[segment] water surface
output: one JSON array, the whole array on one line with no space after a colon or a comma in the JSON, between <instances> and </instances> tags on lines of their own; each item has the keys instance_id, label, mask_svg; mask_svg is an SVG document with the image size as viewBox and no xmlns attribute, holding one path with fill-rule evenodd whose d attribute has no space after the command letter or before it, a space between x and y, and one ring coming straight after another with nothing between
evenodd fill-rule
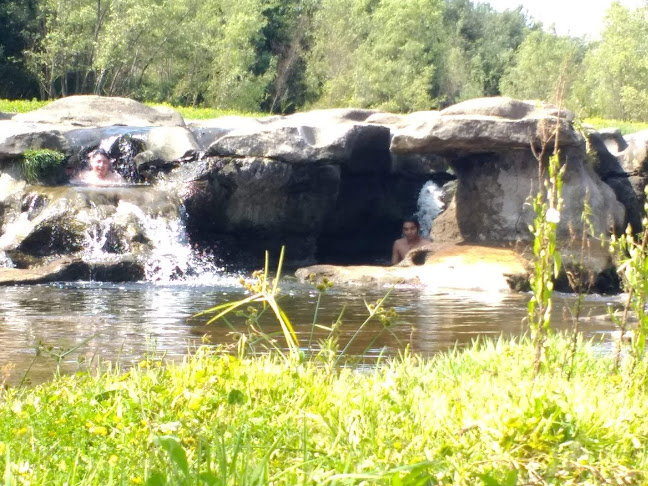
<instances>
[{"instance_id":1,"label":"water surface","mask_svg":"<svg viewBox=\"0 0 648 486\"><path fill-rule=\"evenodd\" d=\"M8 381L13 384L21 381L27 369L30 382L38 383L51 377L56 364L50 353L61 353L82 344L62 360L64 372L84 369L86 363L99 358L128 365L138 361L148 353L163 355L168 359L181 359L188 351L206 340L213 344L230 344L234 342L231 330L223 322L205 326L205 318L192 317L195 313L221 303L240 299L246 295L235 276L211 285L133 283L129 284L113 284L86 282L10 287L0 287L0 366L11 364L14 368ZM428 356L455 346L465 346L478 337L519 336L529 330L525 320L528 295L511 293L433 292L415 288L392 289L385 306L396 309L396 319L386 332L378 321L366 324L346 353L361 356L368 362L380 355L393 356L409 345L413 352ZM387 289L365 290L332 288L322 297L316 322L325 328L340 319L340 343L343 347L369 314L364 303L374 303L387 294ZM283 296L280 303L294 324L302 346L307 347L309 341L314 343L330 334L327 330L318 328L312 333L317 294L313 287L288 279L282 283ZM620 297L590 296L585 301L583 314L588 317L578 324L586 336L608 336L615 327L606 317L608 305L620 306ZM558 329L570 329L573 325L569 309L576 303L573 296L557 295L553 325ZM268 311L261 320L264 333L280 331ZM236 328L245 331L245 323ZM283 345L283 340L278 338L277 345Z\"/></svg>"}]
</instances>

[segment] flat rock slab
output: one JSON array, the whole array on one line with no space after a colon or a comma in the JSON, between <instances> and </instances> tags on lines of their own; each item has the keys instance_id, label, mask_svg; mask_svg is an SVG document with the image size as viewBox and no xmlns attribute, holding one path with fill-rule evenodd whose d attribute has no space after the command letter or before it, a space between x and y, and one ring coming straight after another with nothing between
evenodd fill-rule
<instances>
[{"instance_id":1,"label":"flat rock slab","mask_svg":"<svg viewBox=\"0 0 648 486\"><path fill-rule=\"evenodd\" d=\"M144 270L138 262L125 260L112 262L89 263L77 258L63 258L42 266L27 269L7 268L0 268L0 286L19 285L29 285L63 281L92 280L113 282L136 281L144 279Z\"/></svg>"},{"instance_id":2,"label":"flat rock slab","mask_svg":"<svg viewBox=\"0 0 648 486\"><path fill-rule=\"evenodd\" d=\"M185 126L184 119L176 110L165 107L151 107L131 99L115 97L107 97L91 95L77 95L60 99L35 111L14 116L12 120L31 123L68 124L80 127L98 127L115 125L134 126Z\"/></svg>"},{"instance_id":3,"label":"flat rock slab","mask_svg":"<svg viewBox=\"0 0 648 486\"><path fill-rule=\"evenodd\" d=\"M509 291L516 280L527 279L527 261L512 249L473 245L450 245L435 250L432 246L428 248L424 247L410 254L407 259L398 265L389 267L369 266L348 266L318 265L297 269L296 277L305 280L312 276L317 279L325 277L337 284L348 286L377 286L408 285L423 286L428 288L489 291Z\"/></svg>"}]
</instances>

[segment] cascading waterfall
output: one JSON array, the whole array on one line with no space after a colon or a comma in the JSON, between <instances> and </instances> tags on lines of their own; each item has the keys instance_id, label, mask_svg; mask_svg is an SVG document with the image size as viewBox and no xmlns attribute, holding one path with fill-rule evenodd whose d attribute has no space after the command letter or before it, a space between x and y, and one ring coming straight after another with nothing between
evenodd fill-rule
<instances>
[{"instance_id":1,"label":"cascading waterfall","mask_svg":"<svg viewBox=\"0 0 648 486\"><path fill-rule=\"evenodd\" d=\"M145 281L163 283L189 280L199 283L208 283L212 279L218 278L224 272L216 265L214 256L200 253L189 244L184 223L184 213L182 208L176 208L175 214L164 214L148 211L133 202L120 199L114 211L109 217L103 217L100 209L96 207L85 215L88 229L85 233L85 241L83 255L84 260L93 261L113 258L116 251L127 254L136 253L139 259L144 261ZM117 236L120 232L130 233L131 239ZM142 244L140 249L134 247L132 241ZM135 232L140 233L133 238Z\"/></svg>"},{"instance_id":2,"label":"cascading waterfall","mask_svg":"<svg viewBox=\"0 0 648 486\"><path fill-rule=\"evenodd\" d=\"M442 188L432 181L427 181L421 189L417 202L417 211L415 215L420 223L420 233L425 237L429 237L433 221L442 211L445 205L442 198L443 193Z\"/></svg>"},{"instance_id":3,"label":"cascading waterfall","mask_svg":"<svg viewBox=\"0 0 648 486\"><path fill-rule=\"evenodd\" d=\"M24 254L25 246L37 248L37 258L45 258L44 262L65 255L73 255L90 264L114 264L123 261L136 262L143 268L146 282L171 283L222 284L229 278L217 264L215 255L192 247L186 234L183 207L163 189L145 185L107 187L69 186L52 189L38 186L28 188L11 211L7 212L0 237L0 267L15 267L10 256L16 252ZM69 231L64 239L59 234Z\"/></svg>"}]
</instances>

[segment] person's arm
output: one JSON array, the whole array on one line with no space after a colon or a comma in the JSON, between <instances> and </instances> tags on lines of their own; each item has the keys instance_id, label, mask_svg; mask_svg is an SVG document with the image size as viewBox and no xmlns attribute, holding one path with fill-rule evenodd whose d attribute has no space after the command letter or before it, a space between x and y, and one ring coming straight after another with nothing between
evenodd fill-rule
<instances>
[{"instance_id":1,"label":"person's arm","mask_svg":"<svg viewBox=\"0 0 648 486\"><path fill-rule=\"evenodd\" d=\"M400 255L398 249L398 241L396 241L393 246L391 262L393 266L401 261Z\"/></svg>"}]
</instances>

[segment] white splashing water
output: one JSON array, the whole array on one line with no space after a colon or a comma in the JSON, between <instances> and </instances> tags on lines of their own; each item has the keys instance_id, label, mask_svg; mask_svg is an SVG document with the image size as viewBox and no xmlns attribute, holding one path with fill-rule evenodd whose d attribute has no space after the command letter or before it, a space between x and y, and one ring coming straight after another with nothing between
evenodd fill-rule
<instances>
[{"instance_id":1,"label":"white splashing water","mask_svg":"<svg viewBox=\"0 0 648 486\"><path fill-rule=\"evenodd\" d=\"M125 221L136 221L149 246L150 250L143 255L146 281L164 284L182 282L196 284L222 284L230 278L214 263L213 259L198 254L189 244L181 212L175 217L168 217L149 215L141 207L121 199L114 213L107 218L103 218L96 212L90 216L92 220L86 235L84 259L96 261L114 258L114 254L104 251L111 228L117 223ZM125 248L127 253L131 248Z\"/></svg>"},{"instance_id":2,"label":"white splashing water","mask_svg":"<svg viewBox=\"0 0 648 486\"><path fill-rule=\"evenodd\" d=\"M434 221L444 208L444 203L442 199L442 189L432 181L427 181L421 189L417 202L417 211L415 215L419 222L421 234L425 237L429 237L433 221Z\"/></svg>"}]
</instances>

